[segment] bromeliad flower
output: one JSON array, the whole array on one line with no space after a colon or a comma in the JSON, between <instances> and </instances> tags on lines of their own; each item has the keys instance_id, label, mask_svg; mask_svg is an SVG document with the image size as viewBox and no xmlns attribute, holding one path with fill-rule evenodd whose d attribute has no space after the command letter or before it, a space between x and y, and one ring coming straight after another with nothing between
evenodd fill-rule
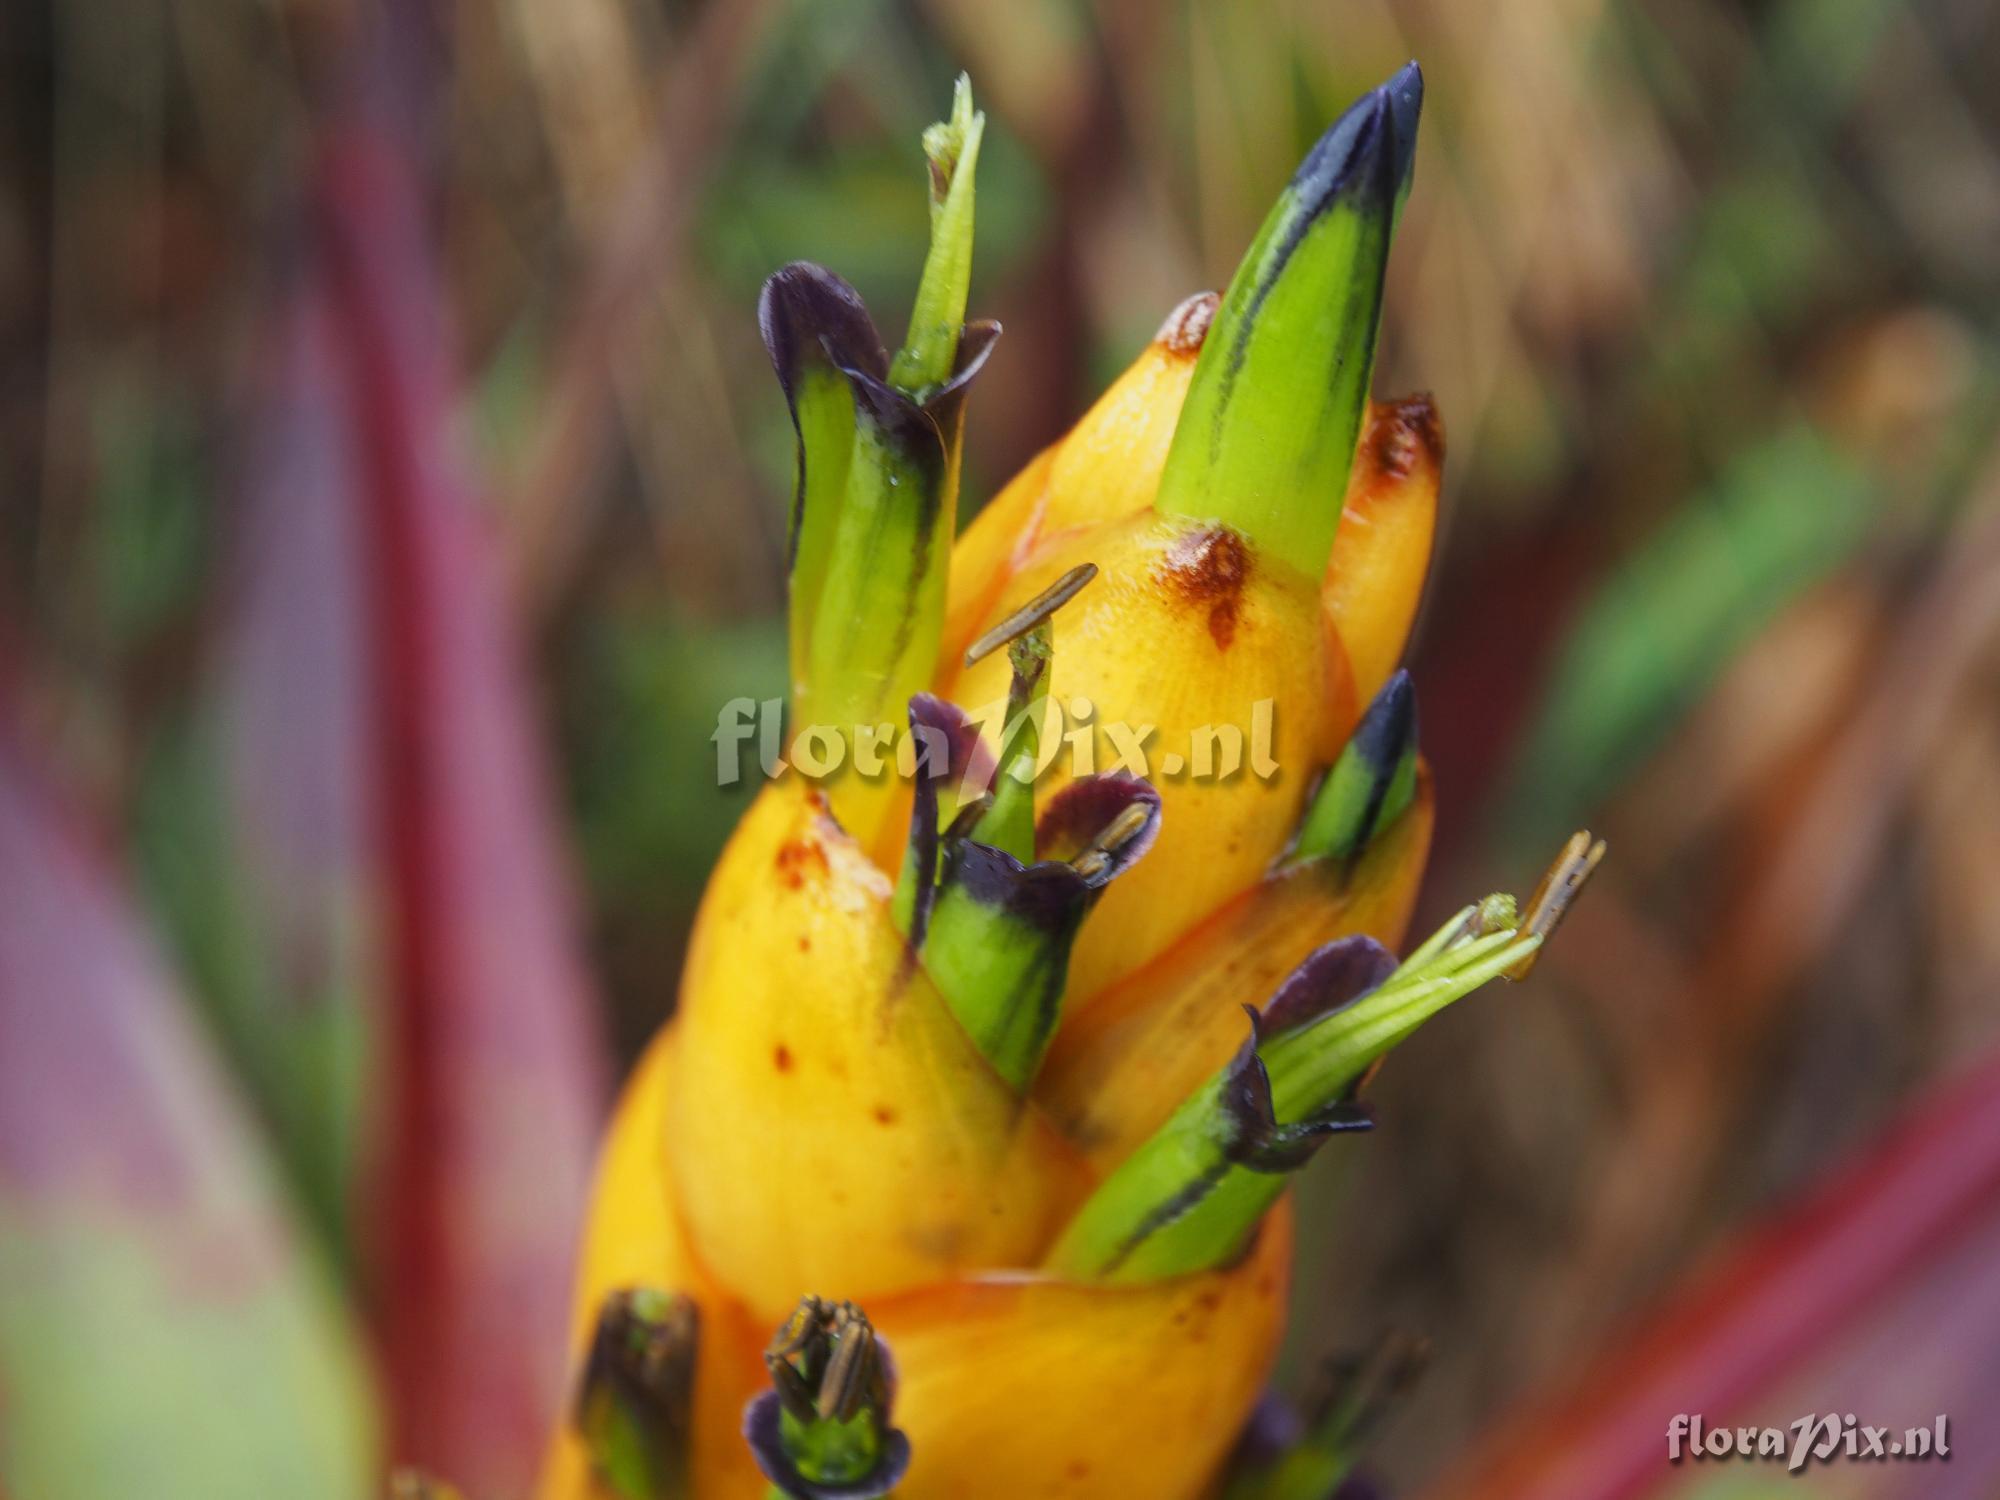
<instances>
[{"instance_id":1,"label":"bromeliad flower","mask_svg":"<svg viewBox=\"0 0 2000 1500\"><path fill-rule=\"evenodd\" d=\"M1291 1251L1286 1182L1330 1137L1370 1125L1362 1090L1380 1058L1426 1019L1495 976L1522 976L1602 848L1581 835L1526 907L1489 897L1397 962L1430 835L1431 801L1409 677L1395 671L1427 564L1443 441L1429 401L1367 399L1388 246L1410 173L1422 84L1414 64L1352 107L1308 154L1223 295L1191 298L1076 428L1000 493L953 548L963 404L999 329L964 320L981 118L962 83L949 121L929 131L933 237L906 343L892 357L853 289L820 267L787 266L765 286L761 325L799 437L791 580L793 726L861 736L907 773L870 776L859 755L823 777L783 776L756 798L714 872L690 946L678 1007L629 1086L603 1151L574 1315L583 1390L545 1472L543 1499L790 1494L1197 1496L1212 1486L1261 1392L1280 1337ZM1089 764L1099 731L1112 749L1205 745L1208 763Z\"/></svg>"}]
</instances>

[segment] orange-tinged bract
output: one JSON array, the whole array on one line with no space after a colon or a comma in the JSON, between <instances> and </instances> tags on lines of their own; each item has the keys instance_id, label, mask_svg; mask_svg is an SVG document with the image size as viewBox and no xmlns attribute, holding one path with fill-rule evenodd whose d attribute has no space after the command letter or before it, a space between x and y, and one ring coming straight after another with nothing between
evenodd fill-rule
<instances>
[{"instance_id":1,"label":"orange-tinged bract","mask_svg":"<svg viewBox=\"0 0 2000 1500\"><path fill-rule=\"evenodd\" d=\"M1420 84L1410 68L1339 121L1303 166L1226 297L1191 297L1079 423L990 502L952 549L941 626L897 593L895 562L852 516L886 514L922 548L949 531L964 371L948 395L885 353L853 289L816 267L788 267L766 292L766 334L802 443L800 511L794 611L849 598L896 630L938 629L935 671L910 706L911 735L932 729L954 776L1033 743L989 721L983 759L959 714L1047 699L1061 719L1023 822L1019 797L940 796L930 782L855 793L790 774L761 790L723 853L696 918L676 1013L629 1084L604 1146L578 1283L573 1350L602 1377L600 1310L658 1292L699 1326L689 1388L613 1393L678 1413L672 1477L633 1463L616 1426L569 1425L551 1448L540 1500L716 1500L824 1492L795 1465L893 1462L858 1492L927 1497L1206 1496L1263 1389L1282 1333L1293 1232L1278 1186L1327 1133L1359 1125L1348 1075L1337 1099L1308 1098L1314 1057L1361 1058L1373 1041L1308 1033L1385 982L1408 923L1430 838L1432 807L1407 679L1399 675L1353 732L1403 652L1430 553L1442 441L1427 398L1363 407L1388 227L1406 180ZM1228 1184L1188 1233L1145 1238L1188 1217L1171 1191L1150 1211L1176 1120L1220 1103L1213 1180ZM1311 371L1336 372L1296 468L1243 434L1313 409L1311 392L1255 407L1296 344ZM1542 931L1479 920L1461 939L1472 959L1526 964ZM1200 481L1211 454L1246 487L1208 512ZM965 246L940 229L925 285L960 274ZM1285 1046L1267 1077L1242 1010L1265 1003L1259 1027ZM1394 1029L1404 993L1383 986L1370 1025ZM1215 441L1175 441L1184 410L1200 408ZM949 134L927 139L935 171L960 165ZM737 1434L753 1396L756 1461ZM951 128L978 130L963 91Z\"/></svg>"},{"instance_id":2,"label":"orange-tinged bract","mask_svg":"<svg viewBox=\"0 0 2000 1500\"><path fill-rule=\"evenodd\" d=\"M902 1370L896 1418L911 1436L915 1457L896 1494L906 1500L958 1500L962 1497L1056 1495L1086 1500L1139 1496L1193 1500L1233 1444L1254 1404L1283 1334L1293 1230L1283 1203L1265 1222L1247 1256L1228 1268L1140 1288L1103 1288L1034 1277L986 1278L926 1289L880 1302L873 1313Z\"/></svg>"},{"instance_id":3,"label":"orange-tinged bract","mask_svg":"<svg viewBox=\"0 0 2000 1500\"><path fill-rule=\"evenodd\" d=\"M1443 457L1443 423L1429 395L1416 395L1384 403L1372 403L1355 460L1324 583L1325 611L1346 645L1360 701L1370 700L1390 675L1402 653L1416 615L1431 554Z\"/></svg>"}]
</instances>

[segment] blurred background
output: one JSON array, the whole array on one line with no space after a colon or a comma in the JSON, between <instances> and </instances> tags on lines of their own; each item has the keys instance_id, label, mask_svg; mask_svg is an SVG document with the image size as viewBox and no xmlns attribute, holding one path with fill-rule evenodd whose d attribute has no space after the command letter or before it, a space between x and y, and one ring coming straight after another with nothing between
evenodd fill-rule
<instances>
[{"instance_id":1,"label":"blurred background","mask_svg":"<svg viewBox=\"0 0 2000 1500\"><path fill-rule=\"evenodd\" d=\"M1434 390L1448 430L1444 529L1413 660L1441 816L1421 927L1474 891L1521 885L1572 825L1605 833L1613 854L1530 988L1469 1005L1410 1045L1376 1086L1383 1130L1310 1180L1288 1383L1307 1391L1324 1356L1396 1324L1430 1336L1436 1359L1378 1454L1400 1489L1480 1484L1544 1442L1548 1392L1618 1386L1595 1361L1653 1307L1677 1308L1645 1368L1708 1358L1738 1405L1786 1401L1818 1359L1943 1394L1961 1425L2000 1416L2000 694L2000 14L1982 0L1354 0L530 0L370 7L362 0L21 0L0 14L0 710L0 986L76 997L59 1026L0 1003L0 1276L48 1276L101 1225L36 1204L66 1143L100 1138L137 1181L182 1180L217 1226L252 1226L265 1259L218 1270L140 1193L179 1269L110 1270L77 1305L101 1341L50 1374L51 1313L0 1298L0 1423L83 1421L105 1364L176 1339L159 1288L235 1274L276 1299L239 1332L350 1348L296 1364L366 1414L364 1364L386 1363L398 1423L462 1437L547 1379L495 1361L476 1394L439 1394L448 1372L513 1343L508 1298L457 1307L470 1261L514 1255L494 1280L558 1259L604 1090L670 1008L691 907L742 798L716 790L709 734L725 699L783 692L783 537L792 437L753 319L761 277L793 257L834 266L882 310L907 307L925 241L918 135L968 69L988 115L973 304L1008 332L970 410L965 514L1077 414L1185 293L1221 284L1299 155L1348 100L1414 55L1429 81L1416 177L1392 266L1377 393ZM1868 1493L1993 1494L1994 1469L1867 1474ZM540 1159L553 1240L499 1183ZM1701 1344L1726 1289L1759 1354ZM1639 1493L1604 1479L1491 1493ZM466 1161L491 1192L435 1202ZM1640 1400L1656 1483L1660 1425ZM1793 1298L1757 1296L1774 1264Z\"/></svg>"}]
</instances>

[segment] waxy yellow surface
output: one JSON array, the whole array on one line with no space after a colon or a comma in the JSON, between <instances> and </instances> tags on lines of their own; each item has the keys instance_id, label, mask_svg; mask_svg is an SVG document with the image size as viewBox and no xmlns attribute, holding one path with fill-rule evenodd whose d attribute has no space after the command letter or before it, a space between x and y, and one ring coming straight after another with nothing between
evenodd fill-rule
<instances>
[{"instance_id":1,"label":"waxy yellow surface","mask_svg":"<svg viewBox=\"0 0 2000 1500\"><path fill-rule=\"evenodd\" d=\"M1064 743L1038 785L1039 796L1051 797L1080 771L1117 769L1116 726L1145 738L1146 770L1162 796L1161 832L1151 852L1113 885L1085 923L1071 959L1068 1004L1074 1005L1159 954L1200 918L1256 881L1293 836L1313 779L1330 763L1356 716L1344 653L1324 620L1317 581L1259 555L1254 545L1230 530L1141 513L1052 537L1002 593L996 620L1085 560L1097 564L1099 576L1055 617L1050 699L1073 713L1079 700L1090 704L1096 763L1080 764ZM1190 774L1197 732L1227 725L1241 734L1242 763L1231 776L1201 778ZM951 688L954 700L974 710L1004 699L1009 667L998 653L965 672ZM1255 723L1270 717L1273 773L1267 780L1252 769ZM1182 757L1181 775L1165 757Z\"/></svg>"},{"instance_id":2,"label":"waxy yellow surface","mask_svg":"<svg viewBox=\"0 0 2000 1500\"><path fill-rule=\"evenodd\" d=\"M872 1305L869 1313L894 1353L900 1376L895 1418L913 1442L912 1468L895 1492L900 1500L1014 1500L1056 1495L1071 1500L1182 1500L1202 1494L1262 1392L1283 1333L1293 1237L1288 1198L1268 1215L1247 1255L1233 1267L1137 1288L1090 1287L1035 1277L987 1278L927 1289Z\"/></svg>"},{"instance_id":3,"label":"waxy yellow surface","mask_svg":"<svg viewBox=\"0 0 2000 1500\"><path fill-rule=\"evenodd\" d=\"M889 915L890 884L798 778L770 786L757 798L722 855L695 923L676 1022L683 1075L664 1112L668 1159L685 1226L703 1255L758 1318L775 1324L807 1290L855 1300L976 1269L1030 1264L1081 1187L1075 1157L1053 1128L994 1073L913 957Z\"/></svg>"},{"instance_id":4,"label":"waxy yellow surface","mask_svg":"<svg viewBox=\"0 0 2000 1500\"><path fill-rule=\"evenodd\" d=\"M897 1495L906 1497L1118 1496L1199 1494L1261 1392L1282 1335L1292 1235L1288 1204L1264 1223L1250 1253L1236 1266L1151 1287L1099 1290L1025 1274L976 1276L889 1293L871 1301L870 1316L891 1345L901 1377L895 1413L920 1455ZM761 1500L767 1489L739 1435L742 1408L766 1383L760 1352L770 1333L690 1251L672 1206L663 1130L684 1082L677 1075L677 1029L654 1041L620 1102L602 1152L592 1218L587 1226L574 1317L573 1359L581 1363L604 1296L635 1284L683 1291L701 1310L690 1477L701 1500ZM550 1449L537 1500L606 1500L576 1433L566 1423ZM1024 1442L1016 1413L1033 1412L1033 1442ZM1175 1441L1156 1441L1164 1421Z\"/></svg>"},{"instance_id":5,"label":"waxy yellow surface","mask_svg":"<svg viewBox=\"0 0 2000 1500\"><path fill-rule=\"evenodd\" d=\"M966 645L976 637L1008 582L1044 539L1078 526L1137 513L1152 505L1174 429L1215 304L1214 293L1201 293L1177 306L1145 349L1064 437L1046 449L980 511L954 546L941 674L949 680Z\"/></svg>"}]
</instances>

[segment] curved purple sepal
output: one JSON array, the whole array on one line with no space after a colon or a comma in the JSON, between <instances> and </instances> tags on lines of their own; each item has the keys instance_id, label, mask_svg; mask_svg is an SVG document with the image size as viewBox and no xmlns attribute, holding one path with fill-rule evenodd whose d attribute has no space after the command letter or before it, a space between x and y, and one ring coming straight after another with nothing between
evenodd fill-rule
<instances>
[{"instance_id":1,"label":"curved purple sepal","mask_svg":"<svg viewBox=\"0 0 2000 1500\"><path fill-rule=\"evenodd\" d=\"M1397 958L1372 937L1357 935L1334 940L1313 951L1290 973L1258 1011L1262 1034L1275 1036L1300 1028L1344 1008L1380 986L1397 968Z\"/></svg>"},{"instance_id":2,"label":"curved purple sepal","mask_svg":"<svg viewBox=\"0 0 2000 1500\"><path fill-rule=\"evenodd\" d=\"M1257 1049L1261 1031L1258 1011L1245 1005L1252 1032L1228 1066L1224 1081L1223 1108L1233 1132L1224 1153L1229 1161L1257 1172L1288 1173L1302 1167L1330 1135L1372 1129L1373 1114L1364 1106L1342 1098L1297 1122L1280 1122L1276 1117L1269 1073Z\"/></svg>"},{"instance_id":3,"label":"curved purple sepal","mask_svg":"<svg viewBox=\"0 0 2000 1500\"><path fill-rule=\"evenodd\" d=\"M1145 807L1147 816L1137 831L1106 853L1104 868L1087 877L1090 890L1100 889L1146 854L1158 836L1161 804L1158 791L1148 782L1124 772L1078 777L1051 797L1038 818L1035 837L1038 858L1069 861L1090 847L1093 841L1133 805Z\"/></svg>"},{"instance_id":4,"label":"curved purple sepal","mask_svg":"<svg viewBox=\"0 0 2000 1500\"><path fill-rule=\"evenodd\" d=\"M808 262L794 262L773 273L765 282L758 301L758 328L787 400L794 400L797 384L809 366L848 370L864 370L885 378L889 362L882 341L859 293L846 280L824 267Z\"/></svg>"}]
</instances>

